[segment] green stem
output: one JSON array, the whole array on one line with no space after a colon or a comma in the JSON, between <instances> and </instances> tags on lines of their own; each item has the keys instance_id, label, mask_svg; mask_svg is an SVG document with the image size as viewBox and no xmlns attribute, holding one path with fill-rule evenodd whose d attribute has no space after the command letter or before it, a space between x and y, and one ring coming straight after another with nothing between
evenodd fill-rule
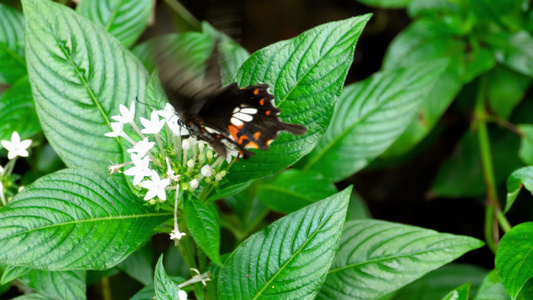
<instances>
[{"instance_id":1,"label":"green stem","mask_svg":"<svg viewBox=\"0 0 533 300\"><path fill-rule=\"evenodd\" d=\"M201 24L183 5L176 0L164 0L164 1L170 8L174 10L179 17L189 26L193 29L197 31L201 31Z\"/></svg>"},{"instance_id":2,"label":"green stem","mask_svg":"<svg viewBox=\"0 0 533 300\"><path fill-rule=\"evenodd\" d=\"M510 226L507 220L501 210L498 198L496 186L490 142L488 131L487 122L488 117L485 108L486 87L487 85L486 77L481 77L477 93L474 115L474 121L477 129L479 146L485 184L486 188L487 206L485 212L485 227L484 225L485 238L488 246L495 254L497 247L497 242L499 238L499 231L495 221L497 220L504 231L510 230Z\"/></svg>"},{"instance_id":3,"label":"green stem","mask_svg":"<svg viewBox=\"0 0 533 300\"><path fill-rule=\"evenodd\" d=\"M105 300L112 300L112 296L110 286L109 277L104 277L101 279L102 293L102 298Z\"/></svg>"}]
</instances>

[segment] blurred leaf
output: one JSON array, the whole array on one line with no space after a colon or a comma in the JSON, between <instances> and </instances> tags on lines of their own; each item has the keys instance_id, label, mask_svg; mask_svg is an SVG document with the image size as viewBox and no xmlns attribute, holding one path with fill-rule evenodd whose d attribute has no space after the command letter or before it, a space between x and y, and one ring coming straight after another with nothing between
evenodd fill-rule
<instances>
[{"instance_id":1,"label":"blurred leaf","mask_svg":"<svg viewBox=\"0 0 533 300\"><path fill-rule=\"evenodd\" d=\"M179 292L184 293L184 291L179 288L178 284L169 277L166 273L164 269L162 261L163 261L163 256L160 256L156 266L155 273L154 283L155 295L158 300L163 300L167 299L170 300L181 299L181 297L178 297Z\"/></svg>"},{"instance_id":2,"label":"blurred leaf","mask_svg":"<svg viewBox=\"0 0 533 300\"><path fill-rule=\"evenodd\" d=\"M430 92L422 102L417 114L403 133L381 156L387 158L400 156L410 150L422 140L432 129L461 89L465 74L465 52L466 46L464 41L455 38L448 28L442 28L444 22L436 22L424 20L417 20L395 38L387 50L384 60L384 69L389 70L401 67L408 67L420 62L433 60L437 58L448 58L450 63Z\"/></svg>"},{"instance_id":3,"label":"blurred leaf","mask_svg":"<svg viewBox=\"0 0 533 300\"><path fill-rule=\"evenodd\" d=\"M471 293L475 294L481 285L484 278L488 273L487 271L477 266L462 264L457 264L451 263L428 273L419 279L400 289L393 298L395 300L424 300L439 299L443 297L453 288L466 282L471 283Z\"/></svg>"},{"instance_id":4,"label":"blurred leaf","mask_svg":"<svg viewBox=\"0 0 533 300\"><path fill-rule=\"evenodd\" d=\"M404 8L413 0L357 0L357 1L366 5L379 7L384 8Z\"/></svg>"},{"instance_id":5,"label":"blurred leaf","mask_svg":"<svg viewBox=\"0 0 533 300\"><path fill-rule=\"evenodd\" d=\"M151 300L155 299L155 290L154 285L153 283L148 285L143 288L132 297L131 296L130 300Z\"/></svg>"},{"instance_id":6,"label":"blurred leaf","mask_svg":"<svg viewBox=\"0 0 533 300\"><path fill-rule=\"evenodd\" d=\"M496 58L499 62L513 70L530 77L533 77L533 38L527 31L518 31L520 32L510 33L504 32L497 34L493 34L489 36L483 36L483 40L492 47Z\"/></svg>"},{"instance_id":7,"label":"blurred leaf","mask_svg":"<svg viewBox=\"0 0 533 300\"><path fill-rule=\"evenodd\" d=\"M427 229L375 220L356 220L346 222L337 253L335 259L317 299L375 299L385 295L421 277L428 272L437 268L453 260L467 252L483 246L483 242L470 237L441 233Z\"/></svg>"},{"instance_id":8,"label":"blurred leaf","mask_svg":"<svg viewBox=\"0 0 533 300\"><path fill-rule=\"evenodd\" d=\"M105 1L97 0L84 0L77 5L76 9L79 14L87 18L96 24L100 25L103 29L119 39L121 43L128 47L132 45L146 28L149 16L152 9L153 0L109 0Z\"/></svg>"},{"instance_id":9,"label":"blurred leaf","mask_svg":"<svg viewBox=\"0 0 533 300\"><path fill-rule=\"evenodd\" d=\"M322 173L331 181L339 181L351 175L360 170L384 151L400 136L411 121L421 102L426 97L440 77L447 64L447 60L439 60L431 62L425 62L405 68L380 72L363 81L348 86L344 89L336 108L332 122L315 149L301 161L304 170L316 170Z\"/></svg>"},{"instance_id":10,"label":"blurred leaf","mask_svg":"<svg viewBox=\"0 0 533 300\"><path fill-rule=\"evenodd\" d=\"M460 16L465 10L464 4L460 1L438 0L411 0L407 8L408 13L411 18L415 18L423 16L427 16L436 18L440 15L445 14L455 15Z\"/></svg>"},{"instance_id":11,"label":"blurred leaf","mask_svg":"<svg viewBox=\"0 0 533 300\"><path fill-rule=\"evenodd\" d=\"M17 131L22 139L30 138L42 129L35 109L35 105L32 96L31 87L27 76L25 76L19 80L9 89L5 92L0 100L0 140L10 140L13 132ZM3 148L0 143L0 149Z\"/></svg>"},{"instance_id":12,"label":"blurred leaf","mask_svg":"<svg viewBox=\"0 0 533 300\"><path fill-rule=\"evenodd\" d=\"M202 249L213 262L218 265L222 264L219 257L220 241L220 230L219 217L217 209L212 203L208 203L193 199L186 198L183 205L184 213L188 228L197 245Z\"/></svg>"},{"instance_id":13,"label":"blurred leaf","mask_svg":"<svg viewBox=\"0 0 533 300\"><path fill-rule=\"evenodd\" d=\"M348 210L348 220L371 219L372 217L370 211L363 198L357 192L353 191L350 197L350 200Z\"/></svg>"},{"instance_id":14,"label":"blurred leaf","mask_svg":"<svg viewBox=\"0 0 533 300\"><path fill-rule=\"evenodd\" d=\"M86 275L85 271L75 271L72 270L68 271L55 272L45 271L34 271L19 278L24 284L40 293L41 294L52 299L62 300L63 299L87 299L86 294L86 282L85 284Z\"/></svg>"},{"instance_id":15,"label":"blurred leaf","mask_svg":"<svg viewBox=\"0 0 533 300\"><path fill-rule=\"evenodd\" d=\"M4 248L11 251L0 252L0 262L16 266L23 266L42 270L107 269L117 264L147 241L152 234L155 227L172 217L172 212L154 212L152 208L148 207L125 186L118 183L112 176L88 169L65 169L41 178L18 193L13 200L0 210L0 240Z\"/></svg>"},{"instance_id":16,"label":"blurred leaf","mask_svg":"<svg viewBox=\"0 0 533 300\"><path fill-rule=\"evenodd\" d=\"M257 186L257 198L271 209L283 213L287 214L302 208L317 201L333 195L338 192L336 187L330 181L325 179L323 175L315 171L304 171L293 169L283 172L273 177L258 183Z\"/></svg>"},{"instance_id":17,"label":"blurred leaf","mask_svg":"<svg viewBox=\"0 0 533 300\"><path fill-rule=\"evenodd\" d=\"M441 299L446 300L469 300L470 284L468 282L455 289L448 294L444 297Z\"/></svg>"},{"instance_id":18,"label":"blurred leaf","mask_svg":"<svg viewBox=\"0 0 533 300\"><path fill-rule=\"evenodd\" d=\"M282 132L266 152L258 150L256 155L245 161L241 160L233 165L227 177L228 181L236 183L273 174L287 168L313 149L330 122L337 97L341 92L347 72L352 63L356 43L364 27L372 15L369 14L345 20L323 24L305 32L294 38L271 45L256 52L242 65L235 77L240 86L247 86L261 82L269 84L271 90L276 97L275 103L281 110L280 118L285 122L305 125L308 131L305 135L297 136Z\"/></svg>"},{"instance_id":19,"label":"blurred leaf","mask_svg":"<svg viewBox=\"0 0 533 300\"><path fill-rule=\"evenodd\" d=\"M504 119L508 119L510 116L513 110L523 98L531 83L531 78L516 72L512 71L507 68L500 65L498 65L486 75L487 85L487 95L490 106L495 114Z\"/></svg>"},{"instance_id":20,"label":"blurred leaf","mask_svg":"<svg viewBox=\"0 0 533 300\"><path fill-rule=\"evenodd\" d=\"M119 103L129 107L132 101L144 98L147 76L141 64L118 41L89 21L74 12L66 6L49 1L23 0L26 23L28 73L38 114L46 137L67 166L91 167L102 170L106 169L110 161L123 161L122 141L104 136L104 134L111 131L110 116L119 114Z\"/></svg>"},{"instance_id":21,"label":"blurred leaf","mask_svg":"<svg viewBox=\"0 0 533 300\"><path fill-rule=\"evenodd\" d=\"M529 165L533 165L533 124L519 124L518 127L520 131L521 135L521 140L519 152L519 157L525 164Z\"/></svg>"},{"instance_id":22,"label":"blurred leaf","mask_svg":"<svg viewBox=\"0 0 533 300\"><path fill-rule=\"evenodd\" d=\"M128 256L125 260L120 263L117 267L133 278L145 285L147 285L153 282L154 275L153 273L152 264L153 246L151 242L148 242L142 247L138 249Z\"/></svg>"},{"instance_id":23,"label":"blurred leaf","mask_svg":"<svg viewBox=\"0 0 533 300\"><path fill-rule=\"evenodd\" d=\"M442 197L458 198L463 197L476 196L485 193L485 185L483 175L483 171L481 163L477 132L469 130L462 137L451 156L442 165L434 179L432 186L432 190L433 196ZM491 148L496 184L499 184L506 180L507 176L521 165L516 153L516 149L518 149L518 139L515 134L506 131L504 132L494 130L489 133L491 136Z\"/></svg>"},{"instance_id":24,"label":"blurred leaf","mask_svg":"<svg viewBox=\"0 0 533 300\"><path fill-rule=\"evenodd\" d=\"M515 226L503 236L499 244L496 254L495 263L496 269L504 286L508 292L512 299L516 299L518 294L522 287L529 279L533 277L533 257L531 249L533 249L533 241L532 237L533 231L533 222L519 224Z\"/></svg>"},{"instance_id":25,"label":"blurred leaf","mask_svg":"<svg viewBox=\"0 0 533 300\"><path fill-rule=\"evenodd\" d=\"M496 270L493 270L485 277L479 291L473 300L509 300L511 299L502 284Z\"/></svg>"},{"instance_id":26,"label":"blurred leaf","mask_svg":"<svg viewBox=\"0 0 533 300\"><path fill-rule=\"evenodd\" d=\"M0 3L0 84L12 84L26 74L26 64L24 58L24 19L22 14L16 10L4 4Z\"/></svg>"},{"instance_id":27,"label":"blurred leaf","mask_svg":"<svg viewBox=\"0 0 533 300\"><path fill-rule=\"evenodd\" d=\"M280 219L261 231L251 236L236 249L225 262L219 274L218 287L219 299L255 299L259 298L288 299L312 299L318 292L333 259L344 221L351 187L333 196L305 207Z\"/></svg>"},{"instance_id":28,"label":"blurred leaf","mask_svg":"<svg viewBox=\"0 0 533 300\"><path fill-rule=\"evenodd\" d=\"M228 197L238 193L244 190L249 187L252 183L254 181L250 180L245 182L232 185L223 186L220 190L218 190L211 195L210 195L206 201L207 202L214 202L214 201Z\"/></svg>"},{"instance_id":29,"label":"blurred leaf","mask_svg":"<svg viewBox=\"0 0 533 300\"><path fill-rule=\"evenodd\" d=\"M521 17L523 12L525 12L524 8L525 0L469 0L471 11L481 19L484 19L488 21L494 22L504 27L509 27L512 29L521 28Z\"/></svg>"},{"instance_id":30,"label":"blurred leaf","mask_svg":"<svg viewBox=\"0 0 533 300\"><path fill-rule=\"evenodd\" d=\"M484 47L477 47L466 53L465 63L466 61L465 69L465 73L463 78L463 82L467 83L471 81L480 75L485 73L491 70L496 64L496 59L493 54L491 50Z\"/></svg>"}]
</instances>

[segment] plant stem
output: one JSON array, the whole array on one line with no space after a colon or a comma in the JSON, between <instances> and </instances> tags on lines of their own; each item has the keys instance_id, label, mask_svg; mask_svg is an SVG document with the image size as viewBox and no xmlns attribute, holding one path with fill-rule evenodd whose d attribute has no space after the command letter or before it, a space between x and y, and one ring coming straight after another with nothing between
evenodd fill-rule
<instances>
[{"instance_id":1,"label":"plant stem","mask_svg":"<svg viewBox=\"0 0 533 300\"><path fill-rule=\"evenodd\" d=\"M495 254L497 247L497 243L499 239L499 230L495 221L497 220L504 231L510 230L510 225L501 210L498 198L491 151L489 133L488 135L487 121L488 117L485 109L486 87L487 84L486 77L481 77L478 88L474 113L474 125L476 125L478 136L478 140L485 184L486 188L487 206L485 212L485 227L484 225L485 238L488 246Z\"/></svg>"},{"instance_id":2,"label":"plant stem","mask_svg":"<svg viewBox=\"0 0 533 300\"><path fill-rule=\"evenodd\" d=\"M110 288L109 277L104 277L101 279L102 293L102 298L105 300L112 300L112 297Z\"/></svg>"}]
</instances>

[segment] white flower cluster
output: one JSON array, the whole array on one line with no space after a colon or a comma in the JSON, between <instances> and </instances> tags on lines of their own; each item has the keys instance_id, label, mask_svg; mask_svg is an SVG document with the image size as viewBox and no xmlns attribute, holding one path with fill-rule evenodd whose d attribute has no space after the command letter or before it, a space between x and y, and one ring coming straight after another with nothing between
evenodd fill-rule
<instances>
[{"instance_id":1,"label":"white flower cluster","mask_svg":"<svg viewBox=\"0 0 533 300\"><path fill-rule=\"evenodd\" d=\"M172 190L175 197L175 218L176 219L180 191L199 192L202 187L217 185L227 173L223 166L226 159L230 163L233 156L237 155L238 151L230 151L228 157L219 157L213 149L206 143L190 136L186 128L180 125L178 117L170 103L162 110L152 112L150 119L140 118L143 129L139 129L134 120L135 116L135 102L128 108L120 104L120 116L111 116L116 122L111 123L112 132L104 134L109 137L121 137L131 144L131 148L127 150L131 157L131 162L109 166L110 172L121 172L121 168L128 165L134 165L124 171L124 175L133 176L133 185L139 188L144 197L152 205L167 201L167 192ZM179 240L184 233L179 232L175 221L175 228L170 238ZM130 125L135 132L128 133L124 130L126 124ZM137 136L132 138L132 134Z\"/></svg>"}]
</instances>

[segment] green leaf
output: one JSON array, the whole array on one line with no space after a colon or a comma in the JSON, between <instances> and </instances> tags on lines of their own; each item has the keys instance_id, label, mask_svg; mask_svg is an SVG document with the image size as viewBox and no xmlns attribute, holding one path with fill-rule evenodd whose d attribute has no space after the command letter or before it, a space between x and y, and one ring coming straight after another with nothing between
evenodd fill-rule
<instances>
[{"instance_id":1,"label":"green leaf","mask_svg":"<svg viewBox=\"0 0 533 300\"><path fill-rule=\"evenodd\" d=\"M357 0L357 1L366 5L379 7L384 8L404 8L413 0Z\"/></svg>"},{"instance_id":2,"label":"green leaf","mask_svg":"<svg viewBox=\"0 0 533 300\"><path fill-rule=\"evenodd\" d=\"M29 294L24 295L14 298L10 299L12 300L54 300L50 298L39 294L37 293L31 293Z\"/></svg>"},{"instance_id":3,"label":"green leaf","mask_svg":"<svg viewBox=\"0 0 533 300\"><path fill-rule=\"evenodd\" d=\"M117 266L120 269L133 278L145 285L153 283L154 273L153 275L152 262L153 246L149 241L148 243L131 254L123 261Z\"/></svg>"},{"instance_id":4,"label":"green leaf","mask_svg":"<svg viewBox=\"0 0 533 300\"><path fill-rule=\"evenodd\" d=\"M427 16L431 17L436 18L445 14L447 15L446 21L454 20L453 16L460 16L465 9L464 4L459 1L437 0L412 0L409 4L407 9L408 13L411 18L415 18L423 16Z\"/></svg>"},{"instance_id":5,"label":"green leaf","mask_svg":"<svg viewBox=\"0 0 533 300\"><path fill-rule=\"evenodd\" d=\"M345 20L320 25L290 40L279 42L255 52L242 66L236 76L240 86L247 86L261 82L269 84L271 92L275 95L276 106L281 109L280 118L285 122L305 125L308 131L303 137L281 132L277 140L273 142L268 151L257 150L257 155L245 161L241 160L232 166L227 178L231 182L241 182L273 174L286 168L311 151L330 123L337 96L340 94L347 72L352 63L355 45L370 15L365 15Z\"/></svg>"},{"instance_id":6,"label":"green leaf","mask_svg":"<svg viewBox=\"0 0 533 300\"><path fill-rule=\"evenodd\" d=\"M494 54L499 62L513 70L530 77L533 77L533 38L527 31L519 31L514 33L509 33L505 32L488 36L484 36L483 38L485 42L492 46Z\"/></svg>"},{"instance_id":7,"label":"green leaf","mask_svg":"<svg viewBox=\"0 0 533 300\"><path fill-rule=\"evenodd\" d=\"M99 25L106 31L113 35L127 47L133 44L145 29L152 8L153 0L111 0L107 1L93 0L84 0L78 4L76 9L79 14Z\"/></svg>"},{"instance_id":8,"label":"green leaf","mask_svg":"<svg viewBox=\"0 0 533 300\"><path fill-rule=\"evenodd\" d=\"M218 265L222 264L219 257L220 241L220 228L218 211L214 204L204 202L194 199L190 199L186 198L183 207L188 228L197 245L202 249L213 262Z\"/></svg>"},{"instance_id":9,"label":"green leaf","mask_svg":"<svg viewBox=\"0 0 533 300\"><path fill-rule=\"evenodd\" d=\"M507 198L504 213L507 213L513 204L522 188L524 187L533 194L533 169L532 165L527 167L524 167L517 170L512 173L509 177L507 181Z\"/></svg>"},{"instance_id":10,"label":"green leaf","mask_svg":"<svg viewBox=\"0 0 533 300\"><path fill-rule=\"evenodd\" d=\"M475 294L481 285L485 276L487 275L487 271L479 267L473 265L459 264L452 263L430 272L419 279L404 287L398 291L394 297L394 300L414 300L435 299L439 299L445 296L453 288L466 282L471 283L471 293Z\"/></svg>"},{"instance_id":11,"label":"green leaf","mask_svg":"<svg viewBox=\"0 0 533 300\"><path fill-rule=\"evenodd\" d=\"M429 272L453 260L469 251L483 246L483 242L470 237L447 234L417 227L374 220L358 220L347 222L344 229L335 259L317 299L375 299L385 295L407 284Z\"/></svg>"},{"instance_id":12,"label":"green leaf","mask_svg":"<svg viewBox=\"0 0 533 300\"><path fill-rule=\"evenodd\" d=\"M521 140L519 152L519 157L525 164L529 165L533 165L533 124L518 124L518 128L521 134Z\"/></svg>"},{"instance_id":13,"label":"green leaf","mask_svg":"<svg viewBox=\"0 0 533 300\"><path fill-rule=\"evenodd\" d=\"M32 96L31 88L28 77L24 77L19 80L9 89L4 93L0 101L0 130L0 140L10 140L13 131L17 131L22 139L28 138L39 132L42 129L35 109L35 105Z\"/></svg>"},{"instance_id":14,"label":"green leaf","mask_svg":"<svg viewBox=\"0 0 533 300\"><path fill-rule=\"evenodd\" d=\"M473 300L510 300L509 295L502 284L496 270L493 270L485 277L479 291Z\"/></svg>"},{"instance_id":15,"label":"green leaf","mask_svg":"<svg viewBox=\"0 0 533 300\"><path fill-rule=\"evenodd\" d=\"M443 27L446 22L435 22L427 20L417 20L395 38L387 50L384 60L384 69L389 70L401 67L408 67L420 62L433 60L439 58L448 58L450 62L443 74L422 103L416 116L411 122L405 131L389 149L381 157L397 157L412 149L417 144L431 131L442 115L460 91L465 71L465 54L466 46L465 42L454 37L455 29Z\"/></svg>"},{"instance_id":16,"label":"green leaf","mask_svg":"<svg viewBox=\"0 0 533 300\"><path fill-rule=\"evenodd\" d=\"M121 141L103 135L111 131L110 116L119 114L119 104L130 105L136 98L143 99L147 76L141 64L118 41L84 18L65 6L50 1L22 0L27 22L26 27L28 72L39 117L46 136L58 154L68 166L92 167L103 170L109 165L109 161L123 161Z\"/></svg>"},{"instance_id":17,"label":"green leaf","mask_svg":"<svg viewBox=\"0 0 533 300\"><path fill-rule=\"evenodd\" d=\"M521 23L522 13L526 11L523 4L527 5L527 2L523 0L468 0L472 12L481 19L496 23L503 27L518 28L522 27Z\"/></svg>"},{"instance_id":18,"label":"green leaf","mask_svg":"<svg viewBox=\"0 0 533 300\"><path fill-rule=\"evenodd\" d=\"M155 299L155 290L154 285L153 283L148 285L143 288L132 297L131 296L130 300L151 300Z\"/></svg>"},{"instance_id":19,"label":"green leaf","mask_svg":"<svg viewBox=\"0 0 533 300\"><path fill-rule=\"evenodd\" d=\"M206 202L214 202L214 201L228 197L238 193L244 190L249 187L252 183L253 182L252 180L244 182L233 185L224 186L219 190L207 198Z\"/></svg>"},{"instance_id":20,"label":"green leaf","mask_svg":"<svg viewBox=\"0 0 533 300\"><path fill-rule=\"evenodd\" d=\"M155 212L134 195L126 186L118 183L112 176L89 169L65 169L41 178L18 193L0 212L0 242L7 251L0 252L0 262L15 266L21 266L44 270L107 269L117 264L147 241L152 234L155 227L172 217L172 213L164 212Z\"/></svg>"},{"instance_id":21,"label":"green leaf","mask_svg":"<svg viewBox=\"0 0 533 300\"><path fill-rule=\"evenodd\" d=\"M35 270L21 267L7 266L3 272L0 284L4 285L5 284L9 283L9 282L29 273Z\"/></svg>"},{"instance_id":22,"label":"green leaf","mask_svg":"<svg viewBox=\"0 0 533 300\"><path fill-rule=\"evenodd\" d=\"M186 294L183 290L179 288L178 284L169 277L166 273L163 266L163 256L161 255L157 263L155 271L154 286L156 298L159 300L163 300L167 299L169 300L182 299L182 298L178 296L181 292Z\"/></svg>"},{"instance_id":23,"label":"green leaf","mask_svg":"<svg viewBox=\"0 0 533 300\"><path fill-rule=\"evenodd\" d=\"M496 253L495 263L496 269L504 286L513 300L516 298L522 287L529 279L533 277L533 257L532 253L533 245L533 223L529 222L520 224L514 227L502 237Z\"/></svg>"},{"instance_id":24,"label":"green leaf","mask_svg":"<svg viewBox=\"0 0 533 300\"><path fill-rule=\"evenodd\" d=\"M530 77L520 74L498 64L495 68L486 75L487 85L487 93L488 101L493 112L502 118L507 119L509 118L513 110L523 98L532 81Z\"/></svg>"},{"instance_id":25,"label":"green leaf","mask_svg":"<svg viewBox=\"0 0 533 300\"><path fill-rule=\"evenodd\" d=\"M317 201L333 195L338 192L336 187L320 173L315 171L304 171L294 169L283 172L256 185L257 191L257 198L271 209L287 214L302 208Z\"/></svg>"},{"instance_id":26,"label":"green leaf","mask_svg":"<svg viewBox=\"0 0 533 300\"><path fill-rule=\"evenodd\" d=\"M349 220L367 219L371 219L372 218L369 209L364 200L357 192L353 191L350 198L350 201L348 209Z\"/></svg>"},{"instance_id":27,"label":"green leaf","mask_svg":"<svg viewBox=\"0 0 533 300\"><path fill-rule=\"evenodd\" d=\"M14 9L6 5L0 3L0 84L13 84L20 78L26 74L26 64L24 58L24 19L21 13Z\"/></svg>"},{"instance_id":28,"label":"green leaf","mask_svg":"<svg viewBox=\"0 0 533 300\"><path fill-rule=\"evenodd\" d=\"M481 162L477 131L468 130L458 143L451 156L443 164L436 176L432 185L432 194L437 197L446 197L455 198L475 196L485 193L485 187ZM518 139L514 133L494 130L490 132L491 138L491 150L493 154L493 162L495 173L496 184L504 182L509 174L522 165L517 157L516 150L518 147Z\"/></svg>"},{"instance_id":29,"label":"green leaf","mask_svg":"<svg viewBox=\"0 0 533 300\"><path fill-rule=\"evenodd\" d=\"M273 223L263 230L253 235L243 242L230 256L225 262L219 274L218 289L219 299L257 299L261 298L284 299L313 299L318 292L333 258L344 222L351 186L333 196L308 206Z\"/></svg>"},{"instance_id":30,"label":"green leaf","mask_svg":"<svg viewBox=\"0 0 533 300\"><path fill-rule=\"evenodd\" d=\"M441 299L446 300L469 300L470 283L466 283L452 291L444 297Z\"/></svg>"},{"instance_id":31,"label":"green leaf","mask_svg":"<svg viewBox=\"0 0 533 300\"><path fill-rule=\"evenodd\" d=\"M34 271L21 277L20 280L29 287L35 290L41 294L52 299L62 300L63 299L86 299L86 282L85 284L86 275L85 271L64 271L60 272L40 271Z\"/></svg>"},{"instance_id":32,"label":"green leaf","mask_svg":"<svg viewBox=\"0 0 533 300\"><path fill-rule=\"evenodd\" d=\"M406 68L380 72L361 82L346 87L343 92L336 108L332 122L317 146L303 161L303 170L316 170L322 173L332 181L338 181L347 177L360 170L384 151L400 136L411 121L421 102L428 94L441 75L447 64L447 60L440 60L430 63L426 62Z\"/></svg>"}]
</instances>

